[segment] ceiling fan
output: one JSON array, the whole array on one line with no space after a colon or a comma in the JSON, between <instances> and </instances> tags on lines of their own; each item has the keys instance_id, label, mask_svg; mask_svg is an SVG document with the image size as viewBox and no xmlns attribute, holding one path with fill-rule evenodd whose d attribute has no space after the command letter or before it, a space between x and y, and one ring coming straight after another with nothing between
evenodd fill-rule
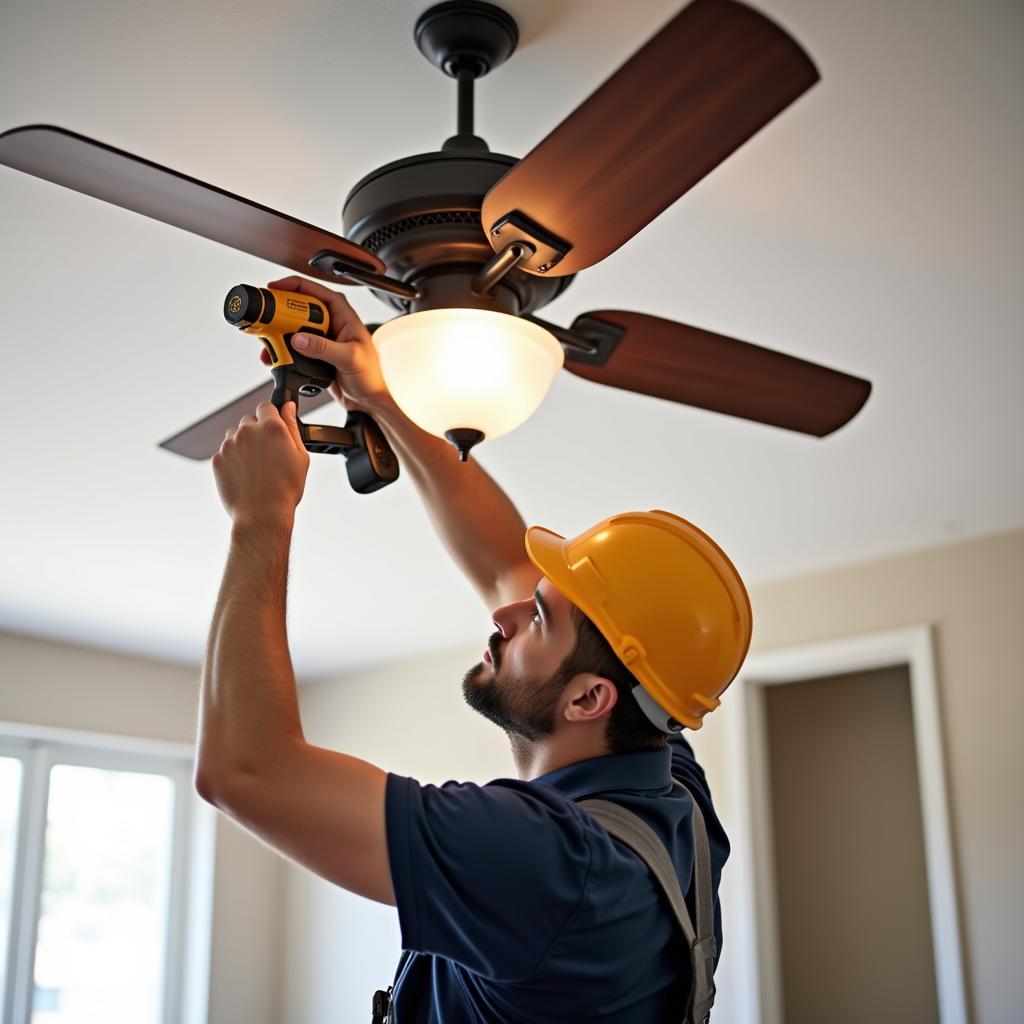
<instances>
[{"instance_id":1,"label":"ceiling fan","mask_svg":"<svg viewBox=\"0 0 1024 1024\"><path fill-rule=\"evenodd\" d=\"M247 252L324 282L366 286L400 313L375 333L386 377L399 404L409 410L391 382L380 338L403 336L411 347L430 318L439 336L459 334L459 315L514 325L508 345L526 351L515 333L539 331L558 352L557 365L591 381L821 437L847 423L866 402L872 386L864 379L726 336L646 314L612 309L583 312L567 330L534 315L567 289L576 274L609 256L815 83L819 72L799 45L772 21L735 0L693 0L521 160L493 152L474 131L474 82L507 60L518 44L518 26L506 11L478 0L452 0L427 9L415 23L414 38L422 54L457 82L457 132L437 151L399 159L372 171L352 188L344 205L342 237L118 149L55 126L29 125L0 134L0 163ZM226 428L272 393L268 381L163 442L162 447L195 459L209 458L219 448ZM474 443L497 432L447 411L462 458ZM328 391L306 400L307 411L327 402ZM520 419L522 423L543 397L547 384ZM473 345L481 345L479 328L471 326Z\"/></svg>"}]
</instances>

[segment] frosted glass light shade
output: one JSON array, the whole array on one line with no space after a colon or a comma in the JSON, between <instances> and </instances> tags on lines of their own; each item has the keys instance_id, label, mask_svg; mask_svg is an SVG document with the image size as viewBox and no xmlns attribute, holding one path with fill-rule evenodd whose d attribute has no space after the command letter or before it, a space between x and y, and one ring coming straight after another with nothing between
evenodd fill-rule
<instances>
[{"instance_id":1,"label":"frosted glass light shade","mask_svg":"<svg viewBox=\"0 0 1024 1024\"><path fill-rule=\"evenodd\" d=\"M561 346L547 330L516 316L484 310L448 308L411 313L380 326L373 335L385 381L394 399L407 416L421 428L442 438L451 429L467 428L479 430L489 439L505 434L521 424L538 408L565 359Z\"/></svg>"}]
</instances>

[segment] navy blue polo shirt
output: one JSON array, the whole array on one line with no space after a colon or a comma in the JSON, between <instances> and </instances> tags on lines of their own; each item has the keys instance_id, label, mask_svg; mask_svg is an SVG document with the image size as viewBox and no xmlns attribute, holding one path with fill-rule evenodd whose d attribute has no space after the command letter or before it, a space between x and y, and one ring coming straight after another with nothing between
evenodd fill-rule
<instances>
[{"instance_id":1,"label":"navy blue polo shirt","mask_svg":"<svg viewBox=\"0 0 1024 1024\"><path fill-rule=\"evenodd\" d=\"M671 784L674 773L702 807L709 835L718 945L722 949L717 886L730 846L713 808L706 778L686 740L676 735L663 750L604 756L568 765L530 782L502 778L486 785L447 783L438 787L390 773L387 780L386 819L389 860L405 951L395 982L394 1009L396 1024L525 1024L604 1021L625 1024L682 1020L690 984L689 958L682 933L650 872L635 853L612 839L574 800L592 796L616 801L644 819L668 846L693 916L691 796Z\"/></svg>"}]
</instances>

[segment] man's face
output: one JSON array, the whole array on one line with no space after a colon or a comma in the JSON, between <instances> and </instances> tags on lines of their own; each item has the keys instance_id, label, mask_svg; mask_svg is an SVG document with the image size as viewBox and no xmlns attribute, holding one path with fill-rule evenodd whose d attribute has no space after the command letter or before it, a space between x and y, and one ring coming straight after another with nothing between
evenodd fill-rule
<instances>
[{"instance_id":1,"label":"man's face","mask_svg":"<svg viewBox=\"0 0 1024 1024\"><path fill-rule=\"evenodd\" d=\"M568 679L558 669L576 646L576 627L572 615L572 604L544 577L531 598L497 608L492 615L497 631L489 638L484 660L471 668L463 680L463 694L469 705L509 733L515 733L531 741L553 733L559 701Z\"/></svg>"}]
</instances>

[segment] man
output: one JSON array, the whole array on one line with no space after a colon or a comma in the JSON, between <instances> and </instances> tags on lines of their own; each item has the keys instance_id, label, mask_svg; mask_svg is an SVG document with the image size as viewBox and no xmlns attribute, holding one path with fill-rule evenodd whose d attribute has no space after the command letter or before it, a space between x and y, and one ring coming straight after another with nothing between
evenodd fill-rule
<instances>
[{"instance_id":1,"label":"man","mask_svg":"<svg viewBox=\"0 0 1024 1024\"><path fill-rule=\"evenodd\" d=\"M725 555L699 530L666 512L615 516L572 541L524 524L511 502L476 462L458 463L450 445L416 428L390 400L369 334L342 295L293 276L269 286L315 295L329 305L336 340L306 338L309 354L336 365L335 398L374 415L413 480L445 546L489 606L496 628L483 659L462 681L467 702L505 730L520 779L426 787L345 754L314 747L303 738L285 628L287 562L295 509L302 496L308 464L290 403L280 413L267 402L228 432L213 465L220 497L232 520L231 544L202 675L196 787L199 793L281 852L349 891L398 908L405 954L396 981L392 1012L398 1024L559 1021L672 1022L682 1020L690 988L689 949L644 861L618 843L575 801L597 795L639 814L667 848L685 894L690 890L693 856L693 794L707 823L715 898L715 934L721 947L716 888L729 849L702 771L678 731L682 721L695 727L740 667L751 637L747 592Z\"/></svg>"}]
</instances>

